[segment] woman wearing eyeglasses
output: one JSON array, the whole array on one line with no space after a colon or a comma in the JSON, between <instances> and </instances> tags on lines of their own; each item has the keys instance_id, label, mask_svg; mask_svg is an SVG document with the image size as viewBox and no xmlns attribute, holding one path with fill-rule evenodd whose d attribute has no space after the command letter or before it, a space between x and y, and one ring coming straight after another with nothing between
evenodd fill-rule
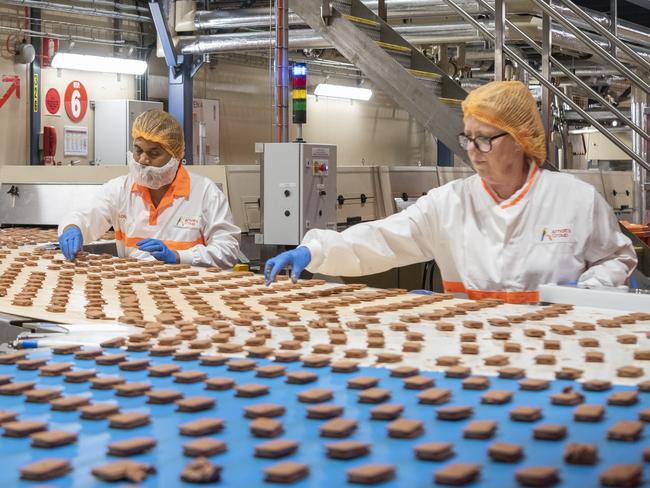
<instances>
[{"instance_id":1,"label":"woman wearing eyeglasses","mask_svg":"<svg viewBox=\"0 0 650 488\"><path fill-rule=\"evenodd\" d=\"M463 103L464 132L458 136L460 144L468 153L476 174L432 190L407 209L382 220L356 225L340 233L327 230L310 230L297 249L283 253L268 261L265 270L267 281L271 282L282 268L292 266L292 279L297 280L303 269L328 275L358 276L376 273L392 268L435 259L441 270L445 291L465 294L471 298L497 297L512 303L537 302L539 284L578 282L579 287L622 286L635 268L637 260L630 240L622 234L611 208L592 186L570 175L540 169L546 157L544 130L536 103L526 86L519 82L493 82L471 92Z\"/></svg>"}]
</instances>

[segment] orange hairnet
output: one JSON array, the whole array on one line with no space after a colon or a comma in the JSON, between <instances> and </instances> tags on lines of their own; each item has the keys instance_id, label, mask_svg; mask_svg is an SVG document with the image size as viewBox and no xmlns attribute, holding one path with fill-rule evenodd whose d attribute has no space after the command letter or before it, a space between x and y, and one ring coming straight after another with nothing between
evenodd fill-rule
<instances>
[{"instance_id":1,"label":"orange hairnet","mask_svg":"<svg viewBox=\"0 0 650 488\"><path fill-rule=\"evenodd\" d=\"M134 121L132 129L132 135L133 139L142 138L152 142L158 143L161 147L179 161L183 159L185 149L184 136L183 130L177 120L168 113L158 109L151 109L140 114Z\"/></svg>"},{"instance_id":2,"label":"orange hairnet","mask_svg":"<svg viewBox=\"0 0 650 488\"><path fill-rule=\"evenodd\" d=\"M464 119L472 116L480 121L501 129L509 133L523 147L525 154L540 166L546 159L546 150L545 133L540 114L535 100L527 87L519 81L504 81L502 82L491 82L470 92L462 104Z\"/></svg>"}]
</instances>

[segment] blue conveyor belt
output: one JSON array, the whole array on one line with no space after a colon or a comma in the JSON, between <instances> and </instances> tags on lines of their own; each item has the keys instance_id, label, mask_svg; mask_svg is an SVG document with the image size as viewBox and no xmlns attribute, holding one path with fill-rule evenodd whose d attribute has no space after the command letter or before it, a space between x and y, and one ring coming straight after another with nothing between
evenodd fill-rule
<instances>
[{"instance_id":1,"label":"blue conveyor belt","mask_svg":"<svg viewBox=\"0 0 650 488\"><path fill-rule=\"evenodd\" d=\"M145 411L151 413L152 421L150 425L131 430L109 429L107 421L80 420L78 412L52 412L48 404L24 403L24 397L0 396L0 408L18 411L20 420L32 419L48 421L50 429L62 429L77 432L79 437L75 444L54 449L30 448L30 439L0 438L0 486L31 486L38 483L19 481L19 467L45 457L63 457L71 460L74 470L64 477L47 482L48 486L103 486L90 472L93 467L120 459L106 455L106 444L117 440L142 436L153 436L159 441L156 448L133 459L154 464L158 474L149 476L141 486L191 486L181 482L179 476L184 467L192 459L182 456L182 445L193 438L178 435L178 425L208 415L226 420L226 429L214 436L227 442L227 452L213 456L210 461L223 466L221 486L236 487L268 486L263 483L263 469L278 461L253 457L254 446L265 441L251 436L248 427L250 420L243 417L243 407L250 404L273 402L285 404L287 411L280 419L285 427L284 438L300 441L298 452L284 459L307 463L311 467L308 478L291 486L329 488L346 486L346 469L369 462L388 463L397 465L397 478L380 486L418 487L433 486L433 472L448 463L469 462L483 464L481 478L473 486L502 488L515 485L514 470L531 465L548 465L560 468L562 487L599 487L598 474L614 463L642 463L642 449L648 445L647 436L638 442L607 441L607 428L619 420L637 420L639 411L650 406L650 394L641 392L639 405L628 407L606 405L608 394L613 391L631 388L618 386L607 392L585 392L586 402L605 405L607 412L604 421L597 423L575 423L572 418L574 407L551 405L549 396L570 384L579 390L581 385L568 381L554 381L549 390L538 392L520 391L516 380L492 378L491 389L507 389L515 392L512 402L503 406L482 405L479 400L484 391L466 391L461 388L461 380L445 378L441 373L421 373L435 378L437 386L452 389L454 398L446 405L472 405L476 411L471 419L456 422L435 420L436 406L417 404L417 390L404 390L401 379L392 377L386 368L362 368L356 373L332 373L328 368L310 369L319 374L319 382L303 385L286 384L283 377L271 379L257 378L254 372L230 372L223 366L201 366L198 361L175 362L185 370L204 370L212 377L231 376L239 383L262 383L271 386L271 394L253 399L235 397L235 391L206 391L202 383L183 385L174 383L173 377L149 378L147 371L129 372L120 371L117 366L97 366L93 360L75 360L68 356L52 356L52 361L73 361L77 368L95 368L100 375L121 375L129 381L148 381L156 389L180 389L186 396L209 395L218 400L214 410L197 413L177 413L174 405L148 405L145 396L131 398L117 397L112 390L90 390L90 383L77 384L65 383L62 377L39 377L37 371L20 371L12 365L0 365L0 374L15 374L14 381L36 380L38 387L62 387L65 395L88 394L94 402L116 401L123 411ZM359 429L349 438L372 443L371 455L347 461L328 459L324 453L324 444L335 441L319 437L319 426L325 421L306 419L305 412L309 405L297 402L296 393L316 386L333 389L335 403L345 407L344 417L359 420ZM410 440L391 439L387 436L386 421L369 420L371 405L357 403L358 391L345 388L347 380L359 374L380 377L379 386L393 390L392 403L402 403L406 409L401 417L424 420L426 431L421 437ZM562 461L564 446L570 442L595 443L599 447L600 462L594 466L570 466ZM448 441L454 444L455 456L444 462L420 461L413 455L413 446L430 441ZM487 446L495 441L520 443L525 449L525 458L514 464L494 463L487 457ZM492 440L471 440L462 438L462 429L469 421L479 419L490 419L498 421L498 431ZM532 429L541 423L562 423L568 427L568 438L559 442L533 440ZM544 418L536 423L512 422L507 414L513 406L543 406ZM173 362L171 357L150 357L152 365ZM289 363L286 371L303 369L301 363ZM129 353L130 359L149 357L147 353ZM645 478L650 480L650 468L645 468ZM269 364L268 360L258 360L260 365Z\"/></svg>"}]
</instances>

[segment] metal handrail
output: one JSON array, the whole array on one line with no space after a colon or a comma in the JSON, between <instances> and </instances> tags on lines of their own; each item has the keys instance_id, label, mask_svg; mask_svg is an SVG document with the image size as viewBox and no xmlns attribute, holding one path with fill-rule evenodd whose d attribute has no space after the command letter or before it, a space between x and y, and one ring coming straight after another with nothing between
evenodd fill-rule
<instances>
[{"instance_id":1,"label":"metal handrail","mask_svg":"<svg viewBox=\"0 0 650 488\"><path fill-rule=\"evenodd\" d=\"M605 108L618 117L620 121L625 124L647 141L650 142L650 134L646 133L643 129L628 118L619 110L583 81L569 69L567 68L553 56L549 56L549 59L553 65L559 69L569 78L580 87L585 90ZM506 25L524 39L538 54L542 54L542 50L536 42L517 26L510 21L506 19ZM484 0L476 0L482 7L494 13L495 9Z\"/></svg>"},{"instance_id":2,"label":"metal handrail","mask_svg":"<svg viewBox=\"0 0 650 488\"><path fill-rule=\"evenodd\" d=\"M557 0L568 8L577 16L600 34L607 38L611 44L627 54L632 59L641 65L646 71L650 72L650 63L641 57L630 47L619 39L609 30L605 28L593 19L587 14L571 0Z\"/></svg>"},{"instance_id":3,"label":"metal handrail","mask_svg":"<svg viewBox=\"0 0 650 488\"><path fill-rule=\"evenodd\" d=\"M638 86L648 93L650 93L650 85L620 61L613 57L613 56L587 36L584 32L574 26L567 20L558 14L547 4L542 0L531 0L532 3L554 20L561 24L571 33L596 52L596 54L617 68L620 72L624 74L634 82Z\"/></svg>"},{"instance_id":4,"label":"metal handrail","mask_svg":"<svg viewBox=\"0 0 650 488\"><path fill-rule=\"evenodd\" d=\"M532 76L541 84L555 95L561 99L608 138L613 144L648 171L650 171L650 164L638 155L606 128L574 102L574 101L542 76L536 69L531 66L511 48L504 46L504 51L514 60L518 63ZM443 0L462 17L471 24L484 36L489 40L495 42L495 36L485 28L452 0Z\"/></svg>"}]
</instances>

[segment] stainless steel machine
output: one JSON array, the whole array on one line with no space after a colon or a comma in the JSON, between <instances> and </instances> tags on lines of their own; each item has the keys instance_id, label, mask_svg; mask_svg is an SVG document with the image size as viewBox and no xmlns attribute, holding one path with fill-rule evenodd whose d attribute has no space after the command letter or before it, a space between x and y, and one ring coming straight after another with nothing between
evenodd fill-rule
<instances>
[{"instance_id":1,"label":"stainless steel machine","mask_svg":"<svg viewBox=\"0 0 650 488\"><path fill-rule=\"evenodd\" d=\"M262 192L262 224L263 244L268 245L299 245L305 233L312 229L336 229L336 162L336 146L323 144L301 143L267 143L263 145Z\"/></svg>"}]
</instances>

